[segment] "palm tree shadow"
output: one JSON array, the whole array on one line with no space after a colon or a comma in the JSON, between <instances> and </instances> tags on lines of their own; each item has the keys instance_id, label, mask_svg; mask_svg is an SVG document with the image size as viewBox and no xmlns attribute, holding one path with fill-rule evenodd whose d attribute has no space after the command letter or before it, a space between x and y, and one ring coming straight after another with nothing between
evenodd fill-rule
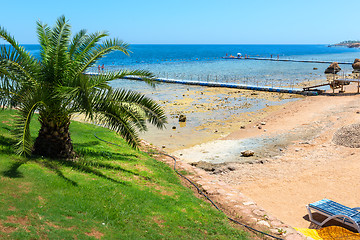
<instances>
[{"instance_id":1,"label":"palm tree shadow","mask_svg":"<svg viewBox=\"0 0 360 240\"><path fill-rule=\"evenodd\" d=\"M2 135L0 135L0 145L7 146L11 146L15 143L17 142L13 139L8 137L6 137Z\"/></svg>"},{"instance_id":2,"label":"palm tree shadow","mask_svg":"<svg viewBox=\"0 0 360 240\"><path fill-rule=\"evenodd\" d=\"M128 183L127 182L118 180L107 176L98 170L81 161L75 161L60 159L43 159L39 160L39 158L36 162L49 169L69 183L74 186L78 186L78 183L66 177L60 169L61 166L64 166L70 168L79 172L81 172L93 174L99 177L113 182L116 183L124 185L128 185Z\"/></svg>"},{"instance_id":3,"label":"palm tree shadow","mask_svg":"<svg viewBox=\"0 0 360 240\"><path fill-rule=\"evenodd\" d=\"M0 136L0 145L6 147L11 147L17 142L14 139L1 135Z\"/></svg>"},{"instance_id":4,"label":"palm tree shadow","mask_svg":"<svg viewBox=\"0 0 360 240\"><path fill-rule=\"evenodd\" d=\"M127 162L132 161L136 161L138 157L137 155L133 154L127 154L108 151L99 150L89 149L89 145L81 144L74 144L75 152L81 156L90 156L96 158L105 158L118 161L125 161Z\"/></svg>"},{"instance_id":5,"label":"palm tree shadow","mask_svg":"<svg viewBox=\"0 0 360 240\"><path fill-rule=\"evenodd\" d=\"M89 141L91 142L81 143L73 143L73 146L76 147L84 148L85 147L90 147L100 145L100 142L98 141Z\"/></svg>"},{"instance_id":6,"label":"palm tree shadow","mask_svg":"<svg viewBox=\"0 0 360 240\"><path fill-rule=\"evenodd\" d=\"M13 131L13 128L12 128L8 126L4 126L1 128L7 131Z\"/></svg>"},{"instance_id":7,"label":"palm tree shadow","mask_svg":"<svg viewBox=\"0 0 360 240\"><path fill-rule=\"evenodd\" d=\"M100 177L113 181L117 181L105 175L95 168L99 168L103 169L120 171L134 175L144 179L145 180L151 181L152 179L146 176L144 176L138 173L124 168L118 165L115 165L104 162L111 159L113 161L127 161L125 162L134 161L138 161L139 156L135 154L119 153L115 151L89 149L88 147L98 145L101 143L98 141L93 141L91 142L78 144L74 144L74 149L75 147L77 153L81 156L85 155L97 159L96 161L90 160L66 161L61 161L61 163L67 166L77 170L89 173L92 173ZM124 181L120 183L125 183Z\"/></svg>"},{"instance_id":8,"label":"palm tree shadow","mask_svg":"<svg viewBox=\"0 0 360 240\"><path fill-rule=\"evenodd\" d=\"M109 159L116 161L133 161L138 160L138 156L135 154L125 154L108 151L99 151L85 148L88 147L98 145L99 141L93 141L93 142L78 144L73 144L77 146L76 152L81 155L85 155L93 157L98 160L83 160L80 158L74 161L61 159L47 159L36 157L32 157L24 161L17 161L12 164L9 169L2 172L0 174L6 177L13 178L22 178L23 174L19 171L19 167L28 162L31 161L41 165L47 168L64 180L74 186L78 186L77 182L65 176L60 166L64 166L80 172L93 174L99 177L119 184L128 185L128 182L115 179L102 173L99 169L112 170L120 171L126 173L137 176L146 180L151 180L150 178L133 171L124 168L120 166L104 162ZM12 148L15 142L13 139L0 135L0 146L4 146L0 152L13 153L14 151Z\"/></svg>"},{"instance_id":9,"label":"palm tree shadow","mask_svg":"<svg viewBox=\"0 0 360 240\"><path fill-rule=\"evenodd\" d=\"M53 162L49 160L45 160L41 162L42 165L54 172L61 178L68 182L69 183L74 186L78 186L77 182L74 181L66 177L59 168L59 165L54 162ZM39 161L38 163L40 163Z\"/></svg>"},{"instance_id":10,"label":"palm tree shadow","mask_svg":"<svg viewBox=\"0 0 360 240\"><path fill-rule=\"evenodd\" d=\"M107 163L100 162L94 161L86 161L86 163L84 162L86 165L90 165L91 166L105 169L114 170L125 172L130 174L135 175L142 178L146 180L151 180L151 178L144 176L140 175L140 174L130 170L128 170L119 166L115 166L111 164Z\"/></svg>"},{"instance_id":11,"label":"palm tree shadow","mask_svg":"<svg viewBox=\"0 0 360 240\"><path fill-rule=\"evenodd\" d=\"M23 176L23 175L18 169L19 167L25 163L26 162L21 161L17 161L12 164L8 170L2 172L2 175L6 177L13 178L22 178Z\"/></svg>"},{"instance_id":12,"label":"palm tree shadow","mask_svg":"<svg viewBox=\"0 0 360 240\"><path fill-rule=\"evenodd\" d=\"M144 180L151 181L152 179L146 176L144 176L138 173L124 168L120 166L115 166L111 164L96 161L86 160L76 160L76 161L57 159L50 160L46 159L41 160L42 165L55 172L58 176L62 178L71 184L77 186L78 184L74 181L66 177L60 169L59 167L62 166L68 167L74 170L81 172L93 174L101 178L120 184L125 185L129 185L129 183L125 181L118 180L106 175L97 169L99 168L109 170L114 170L123 172L143 178Z\"/></svg>"},{"instance_id":13,"label":"palm tree shadow","mask_svg":"<svg viewBox=\"0 0 360 240\"><path fill-rule=\"evenodd\" d=\"M25 163L24 161L17 161L13 163L8 170L2 171L1 174L6 177L13 178L21 178L24 176L23 175L18 169L21 165ZM13 146L16 142L11 138L1 135L0 136L0 146L2 146L0 153L7 154L12 154L14 153ZM4 129L9 130L7 127L1 127Z\"/></svg>"}]
</instances>

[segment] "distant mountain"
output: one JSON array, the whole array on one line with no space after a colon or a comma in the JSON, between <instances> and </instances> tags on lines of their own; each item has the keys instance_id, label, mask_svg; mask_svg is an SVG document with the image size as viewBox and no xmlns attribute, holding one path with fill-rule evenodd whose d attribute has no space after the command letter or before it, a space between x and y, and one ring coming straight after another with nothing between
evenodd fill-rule
<instances>
[{"instance_id":1,"label":"distant mountain","mask_svg":"<svg viewBox=\"0 0 360 240\"><path fill-rule=\"evenodd\" d=\"M329 45L329 47L338 46L343 46L351 48L360 48L360 41L350 40L346 41L343 41L339 43L331 45Z\"/></svg>"}]
</instances>

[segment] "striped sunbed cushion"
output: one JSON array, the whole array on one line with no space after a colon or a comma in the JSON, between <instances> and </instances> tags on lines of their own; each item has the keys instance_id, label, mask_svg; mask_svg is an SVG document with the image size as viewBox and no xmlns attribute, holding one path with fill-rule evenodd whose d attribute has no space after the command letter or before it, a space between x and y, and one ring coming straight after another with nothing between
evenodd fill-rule
<instances>
[{"instance_id":1,"label":"striped sunbed cushion","mask_svg":"<svg viewBox=\"0 0 360 240\"><path fill-rule=\"evenodd\" d=\"M322 199L322 200L309 204L309 208L310 207L329 216L338 215L344 215L352 218L356 223L360 223L360 212L358 211L328 199ZM346 222L351 223L349 220L345 219ZM338 218L341 219L342 221L342 218Z\"/></svg>"}]
</instances>

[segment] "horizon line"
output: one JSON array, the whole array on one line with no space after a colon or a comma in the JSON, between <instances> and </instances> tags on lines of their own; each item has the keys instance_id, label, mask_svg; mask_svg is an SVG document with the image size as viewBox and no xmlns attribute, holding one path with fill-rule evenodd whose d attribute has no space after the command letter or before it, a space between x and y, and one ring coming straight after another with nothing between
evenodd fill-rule
<instances>
[{"instance_id":1,"label":"horizon line","mask_svg":"<svg viewBox=\"0 0 360 240\"><path fill-rule=\"evenodd\" d=\"M328 43L134 43L124 42L131 45L332 45L334 44ZM20 45L39 45L39 43L20 43ZM6 43L1 43L4 44Z\"/></svg>"}]
</instances>

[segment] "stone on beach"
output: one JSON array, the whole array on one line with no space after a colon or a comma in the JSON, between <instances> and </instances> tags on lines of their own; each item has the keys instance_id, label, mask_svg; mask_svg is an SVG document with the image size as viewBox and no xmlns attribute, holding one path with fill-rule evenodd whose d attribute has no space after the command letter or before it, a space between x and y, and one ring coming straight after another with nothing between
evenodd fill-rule
<instances>
[{"instance_id":1,"label":"stone on beach","mask_svg":"<svg viewBox=\"0 0 360 240\"><path fill-rule=\"evenodd\" d=\"M214 164L208 162L202 161L197 162L191 163L191 165L196 167L204 169L206 171L215 171L216 167L215 169Z\"/></svg>"},{"instance_id":2,"label":"stone on beach","mask_svg":"<svg viewBox=\"0 0 360 240\"><path fill-rule=\"evenodd\" d=\"M262 225L267 227L270 228L270 225L267 221L261 220L257 222L258 225Z\"/></svg>"},{"instance_id":3,"label":"stone on beach","mask_svg":"<svg viewBox=\"0 0 360 240\"><path fill-rule=\"evenodd\" d=\"M184 115L180 115L179 118L179 122L186 122L186 116Z\"/></svg>"},{"instance_id":4,"label":"stone on beach","mask_svg":"<svg viewBox=\"0 0 360 240\"><path fill-rule=\"evenodd\" d=\"M254 151L250 150L245 150L247 151L242 151L241 153L243 157L249 157L254 155Z\"/></svg>"},{"instance_id":5,"label":"stone on beach","mask_svg":"<svg viewBox=\"0 0 360 240\"><path fill-rule=\"evenodd\" d=\"M351 148L360 148L360 124L354 124L346 126L345 126L339 129L335 132L333 137L333 141L335 144Z\"/></svg>"},{"instance_id":6,"label":"stone on beach","mask_svg":"<svg viewBox=\"0 0 360 240\"><path fill-rule=\"evenodd\" d=\"M326 69L324 73L327 74L335 74L339 72L340 70L341 72L341 68L340 68L338 63L336 62L332 62L334 63L331 63L329 67Z\"/></svg>"},{"instance_id":7,"label":"stone on beach","mask_svg":"<svg viewBox=\"0 0 360 240\"><path fill-rule=\"evenodd\" d=\"M353 72L359 73L360 71L360 59L355 59L353 65L352 63Z\"/></svg>"},{"instance_id":8,"label":"stone on beach","mask_svg":"<svg viewBox=\"0 0 360 240\"><path fill-rule=\"evenodd\" d=\"M236 166L234 165L229 165L228 164L227 169L231 171L235 171L236 170Z\"/></svg>"}]
</instances>

